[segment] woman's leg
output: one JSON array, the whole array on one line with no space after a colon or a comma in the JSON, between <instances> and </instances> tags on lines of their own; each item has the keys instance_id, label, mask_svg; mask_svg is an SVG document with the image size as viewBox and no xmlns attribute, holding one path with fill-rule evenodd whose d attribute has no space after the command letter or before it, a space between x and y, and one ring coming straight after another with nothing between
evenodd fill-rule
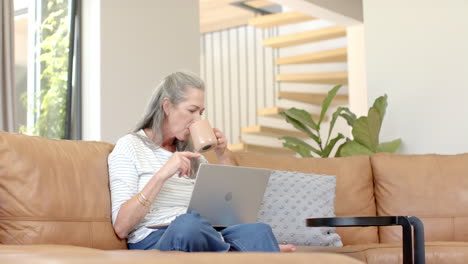
<instances>
[{"instance_id":1,"label":"woman's leg","mask_svg":"<svg viewBox=\"0 0 468 264\"><path fill-rule=\"evenodd\" d=\"M149 234L146 238L141 241L137 243L128 243L127 245L129 250L146 250L153 249L164 233L166 229L159 229Z\"/></svg>"},{"instance_id":2,"label":"woman's leg","mask_svg":"<svg viewBox=\"0 0 468 264\"><path fill-rule=\"evenodd\" d=\"M231 226L225 229L221 232L223 236L225 241L231 245L231 251L246 251L275 252L279 252L280 250L278 243L274 235L270 226L266 224L262 223L250 223L248 224L243 224L239 225Z\"/></svg>"},{"instance_id":3,"label":"woman's leg","mask_svg":"<svg viewBox=\"0 0 468 264\"><path fill-rule=\"evenodd\" d=\"M155 245L154 248L163 251L180 251L191 252L210 251L219 252L228 251L230 247L229 243L225 243L219 233L212 227L210 223L196 212L191 212L177 217L167 228Z\"/></svg>"}]
</instances>

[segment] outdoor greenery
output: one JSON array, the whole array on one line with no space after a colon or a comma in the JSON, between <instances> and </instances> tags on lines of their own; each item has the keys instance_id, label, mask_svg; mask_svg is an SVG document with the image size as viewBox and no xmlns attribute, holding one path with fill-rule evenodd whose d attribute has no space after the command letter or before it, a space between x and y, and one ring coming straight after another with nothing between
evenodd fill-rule
<instances>
[{"instance_id":1,"label":"outdoor greenery","mask_svg":"<svg viewBox=\"0 0 468 264\"><path fill-rule=\"evenodd\" d=\"M286 136L279 138L283 141L283 146L288 148L294 151L303 157L329 157L336 146L335 157L358 155L368 155L379 152L395 152L401 144L401 139L379 144L379 135L385 112L387 105L387 96L382 96L376 99L373 106L369 110L368 117L364 116L359 118L346 107L338 107L332 115L328 132L326 132L327 138L325 142L322 141L322 124L332 100L342 86L338 85L331 89L322 103L322 107L319 119L316 123L307 111L301 109L293 108L288 109L280 113L286 120L296 128L309 136L316 143L316 147L302 140L295 137ZM334 138L331 138L332 132L339 117L344 118L352 130L353 139L348 138L339 132Z\"/></svg>"},{"instance_id":2,"label":"outdoor greenery","mask_svg":"<svg viewBox=\"0 0 468 264\"><path fill-rule=\"evenodd\" d=\"M40 70L40 92L34 95L22 94L21 98L23 105L28 108L28 112L32 111L37 118L33 127L21 126L20 132L29 134L58 139L63 139L65 135L65 121L66 113L68 54L69 50L69 32L68 0L47 0L43 8L42 12L45 18L37 29L40 37L40 44L34 52L39 53ZM34 101L39 103L32 105L28 105L28 96L34 96Z\"/></svg>"}]
</instances>

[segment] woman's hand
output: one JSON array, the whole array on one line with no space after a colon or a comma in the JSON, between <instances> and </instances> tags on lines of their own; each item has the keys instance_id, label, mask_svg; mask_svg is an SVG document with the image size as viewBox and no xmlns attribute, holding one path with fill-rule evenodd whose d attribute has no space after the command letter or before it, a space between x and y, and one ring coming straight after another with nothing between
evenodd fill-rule
<instances>
[{"instance_id":1,"label":"woman's hand","mask_svg":"<svg viewBox=\"0 0 468 264\"><path fill-rule=\"evenodd\" d=\"M227 140L224 134L220 129L216 128L213 129L215 135L217 139L217 145L214 149L214 151L216 154L218 158L222 157L226 150L227 146Z\"/></svg>"},{"instance_id":2,"label":"woman's hand","mask_svg":"<svg viewBox=\"0 0 468 264\"><path fill-rule=\"evenodd\" d=\"M217 139L217 145L214 149L214 151L221 165L230 165L232 166L234 164L232 160L231 154L229 150L227 150L227 140L224 134L220 129L214 128L214 132Z\"/></svg>"},{"instance_id":3,"label":"woman's hand","mask_svg":"<svg viewBox=\"0 0 468 264\"><path fill-rule=\"evenodd\" d=\"M184 175L190 176L191 166L190 159L195 158L199 158L201 154L190 152L175 152L172 156L160 170L158 173L161 173L161 178L162 176L164 181L172 177L175 173L180 172L178 177L182 177Z\"/></svg>"}]
</instances>

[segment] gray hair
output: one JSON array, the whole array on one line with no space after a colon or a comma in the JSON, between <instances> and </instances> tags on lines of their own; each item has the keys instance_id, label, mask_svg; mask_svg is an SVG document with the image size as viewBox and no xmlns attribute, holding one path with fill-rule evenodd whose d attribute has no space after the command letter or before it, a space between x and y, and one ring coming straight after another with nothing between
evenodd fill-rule
<instances>
[{"instance_id":1,"label":"gray hair","mask_svg":"<svg viewBox=\"0 0 468 264\"><path fill-rule=\"evenodd\" d=\"M196 74L188 72L174 72L163 79L157 87L150 100L143 116L134 129L133 134L138 136L149 146L159 148L162 143L163 136L162 133L162 127L166 118L166 115L163 109L163 102L164 98L168 98L172 104L177 105L181 102L187 100L186 91L187 87L191 87L205 91L205 85L202 79L197 76ZM189 139L183 142L175 139L176 151L189 151L194 152L194 148ZM140 129L151 128L152 134L151 140L136 134ZM195 177L195 173L200 163L199 159L191 159L191 178Z\"/></svg>"}]
</instances>

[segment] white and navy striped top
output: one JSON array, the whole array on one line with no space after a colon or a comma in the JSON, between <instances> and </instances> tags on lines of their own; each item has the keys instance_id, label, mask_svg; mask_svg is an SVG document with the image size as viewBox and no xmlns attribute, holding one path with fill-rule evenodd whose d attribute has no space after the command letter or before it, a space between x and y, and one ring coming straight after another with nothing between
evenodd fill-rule
<instances>
[{"instance_id":1,"label":"white and navy striped top","mask_svg":"<svg viewBox=\"0 0 468 264\"><path fill-rule=\"evenodd\" d=\"M108 158L110 184L112 207L112 223L115 224L118 213L123 203L124 203L139 193L148 182L165 164L174 153L143 141L142 137L147 137L142 129L136 133L140 136L129 134L119 139L116 144L114 149L110 154ZM179 177L175 174L165 182L159 194L150 208L149 212L128 236L127 243L136 243L142 240L155 230L147 228L145 226L169 223L179 215L186 213L193 189L195 180L184 177ZM200 162L207 163L206 159L202 156Z\"/></svg>"}]
</instances>

